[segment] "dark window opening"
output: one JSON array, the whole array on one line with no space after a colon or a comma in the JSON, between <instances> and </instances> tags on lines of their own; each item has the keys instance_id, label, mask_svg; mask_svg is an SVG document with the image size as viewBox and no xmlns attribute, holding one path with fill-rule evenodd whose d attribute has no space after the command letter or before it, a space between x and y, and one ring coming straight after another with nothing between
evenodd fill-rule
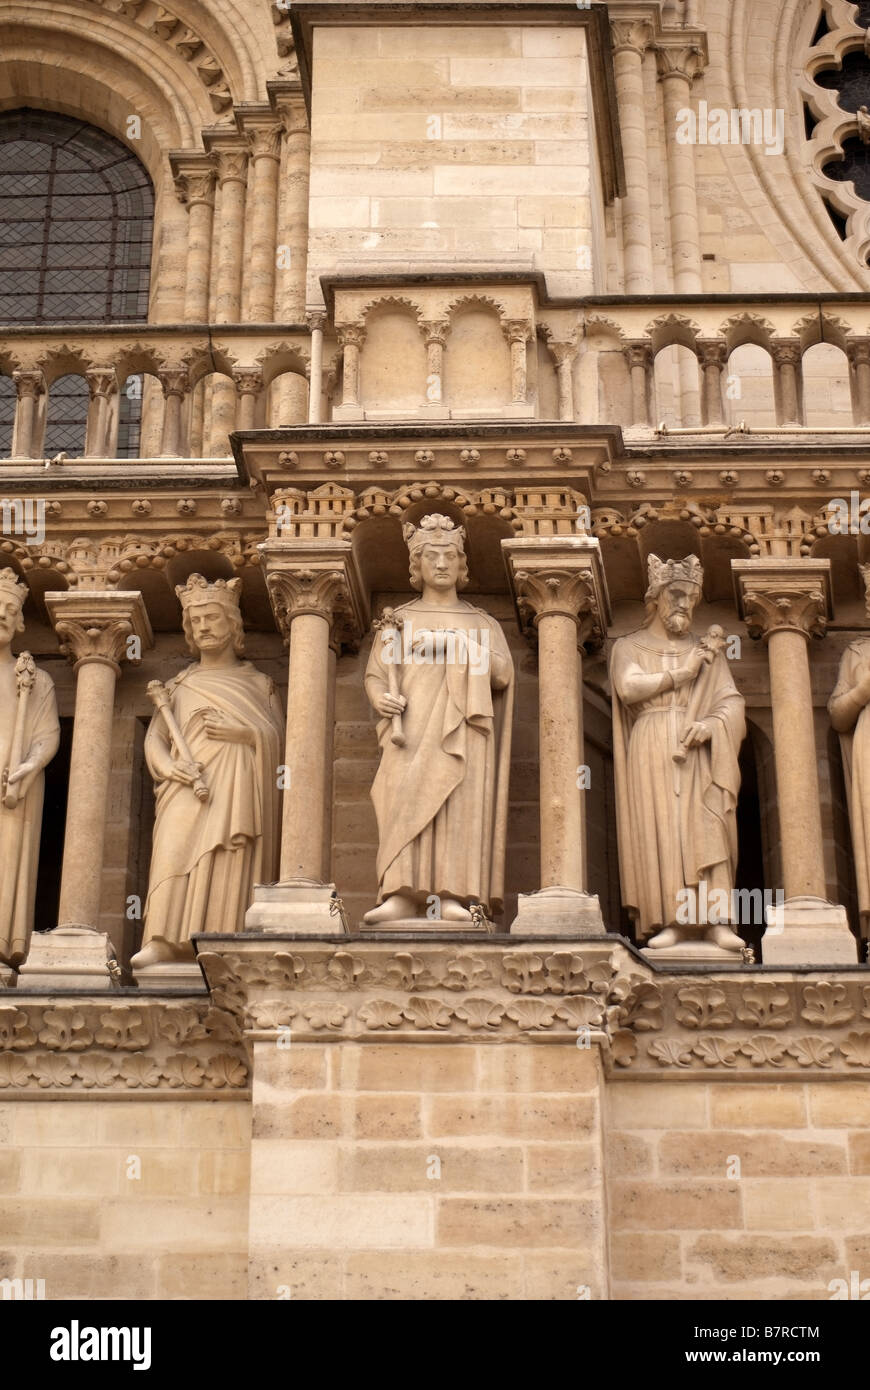
<instances>
[{"instance_id":1,"label":"dark window opening","mask_svg":"<svg viewBox=\"0 0 870 1390\"><path fill-rule=\"evenodd\" d=\"M839 236L842 240L846 240L847 230L847 219L836 210L827 199L823 198L823 203Z\"/></svg>"},{"instance_id":2,"label":"dark window opening","mask_svg":"<svg viewBox=\"0 0 870 1390\"><path fill-rule=\"evenodd\" d=\"M811 47L816 46L829 31L826 13L823 8L811 41Z\"/></svg>"},{"instance_id":3,"label":"dark window opening","mask_svg":"<svg viewBox=\"0 0 870 1390\"><path fill-rule=\"evenodd\" d=\"M73 726L73 718L60 718L61 738L58 753L45 769L45 786L37 881L35 915L35 930L54 929L58 924L59 901Z\"/></svg>"}]
</instances>

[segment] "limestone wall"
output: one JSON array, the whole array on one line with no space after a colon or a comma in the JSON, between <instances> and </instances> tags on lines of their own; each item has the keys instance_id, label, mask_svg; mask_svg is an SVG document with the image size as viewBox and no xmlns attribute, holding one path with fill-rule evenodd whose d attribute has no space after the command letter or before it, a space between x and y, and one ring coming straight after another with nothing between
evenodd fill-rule
<instances>
[{"instance_id":1,"label":"limestone wall","mask_svg":"<svg viewBox=\"0 0 870 1390\"><path fill-rule=\"evenodd\" d=\"M233 1299L246 1297L250 1108L244 1100L194 1100L111 1097L69 1099L62 1094L29 1099L4 1092L0 1105L0 1277L44 1280L46 1299Z\"/></svg>"},{"instance_id":2,"label":"limestone wall","mask_svg":"<svg viewBox=\"0 0 870 1390\"><path fill-rule=\"evenodd\" d=\"M864 1081L712 1082L676 1079L642 1084L614 1081L607 1087L605 1149L608 1196L612 1296L617 1299L680 1299L829 1300L829 1281L866 1269L870 1246L870 1101Z\"/></svg>"}]
</instances>

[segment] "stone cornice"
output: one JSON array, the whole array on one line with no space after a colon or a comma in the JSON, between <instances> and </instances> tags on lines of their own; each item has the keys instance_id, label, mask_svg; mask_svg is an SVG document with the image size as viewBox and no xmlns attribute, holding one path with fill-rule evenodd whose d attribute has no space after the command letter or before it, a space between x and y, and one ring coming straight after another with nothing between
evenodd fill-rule
<instances>
[{"instance_id":1,"label":"stone cornice","mask_svg":"<svg viewBox=\"0 0 870 1390\"><path fill-rule=\"evenodd\" d=\"M202 936L196 942L214 1004L235 1016L249 1044L288 1036L292 1041L546 1041L569 1046L601 1045L609 1073L616 1078L645 1080L687 1074L725 1080L763 1076L791 1078L870 1077L870 976L861 969L811 976L746 970L715 977L659 973L617 942L511 943L494 939L469 941L375 941L352 938L338 945L326 940Z\"/></svg>"}]
</instances>

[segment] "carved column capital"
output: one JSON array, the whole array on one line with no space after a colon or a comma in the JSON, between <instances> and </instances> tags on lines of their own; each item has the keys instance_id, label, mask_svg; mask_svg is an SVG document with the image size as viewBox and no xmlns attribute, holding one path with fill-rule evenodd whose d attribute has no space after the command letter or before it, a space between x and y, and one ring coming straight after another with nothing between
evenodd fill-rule
<instances>
[{"instance_id":1,"label":"carved column capital","mask_svg":"<svg viewBox=\"0 0 870 1390\"><path fill-rule=\"evenodd\" d=\"M717 339L696 339L696 346L700 363L703 368L712 367L724 368L728 359L728 349L725 341Z\"/></svg>"},{"instance_id":2,"label":"carved column capital","mask_svg":"<svg viewBox=\"0 0 870 1390\"><path fill-rule=\"evenodd\" d=\"M848 360L852 366L865 365L870 365L870 337L847 339L845 343L845 348Z\"/></svg>"},{"instance_id":3,"label":"carved column capital","mask_svg":"<svg viewBox=\"0 0 870 1390\"><path fill-rule=\"evenodd\" d=\"M19 399L32 399L41 394L45 391L45 381L42 371L37 369L18 369L11 374Z\"/></svg>"},{"instance_id":4,"label":"carved column capital","mask_svg":"<svg viewBox=\"0 0 870 1390\"><path fill-rule=\"evenodd\" d=\"M750 636L768 642L773 635L782 632L796 632L805 638L825 636L827 623L833 614L830 561L825 559L731 561L739 613L746 623Z\"/></svg>"},{"instance_id":5,"label":"carved column capital","mask_svg":"<svg viewBox=\"0 0 870 1390\"><path fill-rule=\"evenodd\" d=\"M189 208L200 203L213 207L216 170L212 156L206 153L197 151L170 153L169 157L173 175L175 190L180 202Z\"/></svg>"},{"instance_id":6,"label":"carved column capital","mask_svg":"<svg viewBox=\"0 0 870 1390\"><path fill-rule=\"evenodd\" d=\"M802 348L799 340L784 338L773 338L770 343L772 356L777 366L789 365L796 366L800 364L802 356Z\"/></svg>"},{"instance_id":7,"label":"carved column capital","mask_svg":"<svg viewBox=\"0 0 870 1390\"><path fill-rule=\"evenodd\" d=\"M647 18L639 17L611 18L611 30L613 51L614 55L626 50L630 51L641 57L652 41L653 33L653 26Z\"/></svg>"},{"instance_id":8,"label":"carved column capital","mask_svg":"<svg viewBox=\"0 0 870 1390\"><path fill-rule=\"evenodd\" d=\"M423 334L425 345L436 344L444 347L450 332L450 323L445 320L421 320L420 327Z\"/></svg>"},{"instance_id":9,"label":"carved column capital","mask_svg":"<svg viewBox=\"0 0 870 1390\"><path fill-rule=\"evenodd\" d=\"M215 127L203 132L203 141L215 167L218 181L221 186L227 183L236 182L246 185L249 145L245 136L228 129Z\"/></svg>"},{"instance_id":10,"label":"carved column capital","mask_svg":"<svg viewBox=\"0 0 870 1390\"><path fill-rule=\"evenodd\" d=\"M531 325L525 320L505 320L502 326L503 333L509 344L519 343L526 344L532 335Z\"/></svg>"},{"instance_id":11,"label":"carved column capital","mask_svg":"<svg viewBox=\"0 0 870 1390\"><path fill-rule=\"evenodd\" d=\"M311 332L324 332L327 324L327 315L325 310L308 311L305 316L305 320L308 327Z\"/></svg>"},{"instance_id":12,"label":"carved column capital","mask_svg":"<svg viewBox=\"0 0 870 1390\"><path fill-rule=\"evenodd\" d=\"M598 644L603 638L610 620L609 603L598 539L579 535L507 540L501 543L519 616L521 630L531 638L543 619L556 616L569 618L577 625L578 643Z\"/></svg>"},{"instance_id":13,"label":"carved column capital","mask_svg":"<svg viewBox=\"0 0 870 1390\"><path fill-rule=\"evenodd\" d=\"M367 333L363 324L346 324L337 328L337 339L342 348L349 347L362 348Z\"/></svg>"},{"instance_id":14,"label":"carved column capital","mask_svg":"<svg viewBox=\"0 0 870 1390\"><path fill-rule=\"evenodd\" d=\"M706 56L700 43L687 42L681 39L674 43L665 43L660 40L655 49L659 78L664 81L672 78L679 78L690 84L702 73L706 64Z\"/></svg>"},{"instance_id":15,"label":"carved column capital","mask_svg":"<svg viewBox=\"0 0 870 1390\"><path fill-rule=\"evenodd\" d=\"M282 140L284 135L284 124L280 111L277 115L269 106L248 111L242 110L235 113L236 123L240 132L246 140L251 158L255 162L261 159L280 161Z\"/></svg>"},{"instance_id":16,"label":"carved column capital","mask_svg":"<svg viewBox=\"0 0 870 1390\"><path fill-rule=\"evenodd\" d=\"M262 557L268 590L278 628L286 642L290 642L292 622L299 616L310 615L322 618L329 627L332 642L338 645L356 642L369 625L368 600L361 583L349 540L317 542L276 539L261 543L257 548Z\"/></svg>"},{"instance_id":17,"label":"carved column capital","mask_svg":"<svg viewBox=\"0 0 870 1390\"><path fill-rule=\"evenodd\" d=\"M562 342L547 340L547 348L556 366L561 367L573 364L577 353L577 344L573 342Z\"/></svg>"},{"instance_id":18,"label":"carved column capital","mask_svg":"<svg viewBox=\"0 0 870 1390\"><path fill-rule=\"evenodd\" d=\"M623 354L629 369L637 367L647 370L652 368L654 357L652 346L648 340L629 340L623 348Z\"/></svg>"},{"instance_id":19,"label":"carved column capital","mask_svg":"<svg viewBox=\"0 0 870 1390\"><path fill-rule=\"evenodd\" d=\"M118 676L122 658L138 665L143 649L153 644L153 636L142 594L138 591L121 591L48 592L44 597L50 618L61 643L61 652L72 660L76 669L87 663L97 663L110 666ZM136 645L127 641L132 637L138 639Z\"/></svg>"},{"instance_id":20,"label":"carved column capital","mask_svg":"<svg viewBox=\"0 0 870 1390\"><path fill-rule=\"evenodd\" d=\"M114 368L101 367L88 369L85 374L88 386L90 399L107 398L118 390L117 374Z\"/></svg>"},{"instance_id":21,"label":"carved column capital","mask_svg":"<svg viewBox=\"0 0 870 1390\"><path fill-rule=\"evenodd\" d=\"M186 365L166 365L159 368L157 374L165 397L175 396L181 398L187 394L190 388L189 372Z\"/></svg>"},{"instance_id":22,"label":"carved column capital","mask_svg":"<svg viewBox=\"0 0 870 1390\"><path fill-rule=\"evenodd\" d=\"M238 395L249 394L259 394L264 389L264 381L262 369L258 367L242 367L233 367L232 374Z\"/></svg>"}]
</instances>

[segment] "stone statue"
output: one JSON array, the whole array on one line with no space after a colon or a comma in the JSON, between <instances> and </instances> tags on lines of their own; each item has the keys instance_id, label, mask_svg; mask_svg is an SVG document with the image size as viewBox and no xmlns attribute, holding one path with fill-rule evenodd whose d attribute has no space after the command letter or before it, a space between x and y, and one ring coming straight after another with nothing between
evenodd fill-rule
<instances>
[{"instance_id":1,"label":"stone statue","mask_svg":"<svg viewBox=\"0 0 870 1390\"><path fill-rule=\"evenodd\" d=\"M27 956L33 924L44 791L44 769L57 752L60 736L54 685L47 673L37 668L28 652L15 659L10 648L14 634L24 630L22 612L28 589L9 568L0 569L0 791L0 962L17 969Z\"/></svg>"},{"instance_id":2,"label":"stone statue","mask_svg":"<svg viewBox=\"0 0 870 1390\"><path fill-rule=\"evenodd\" d=\"M701 941L737 953L744 944L731 927L737 848L736 806L740 780L738 755L745 734L744 703L733 682L724 653L723 629L714 627L702 640L690 634L691 617L701 595L702 569L697 557L665 562L652 554L648 560L647 617L641 629L614 642L610 666L613 700L614 764L622 896L639 934L655 950Z\"/></svg>"},{"instance_id":3,"label":"stone statue","mask_svg":"<svg viewBox=\"0 0 870 1390\"><path fill-rule=\"evenodd\" d=\"M158 708L145 740L145 758L156 784L156 813L143 946L130 962L135 968L193 959L192 935L203 932L240 933L255 882L272 882L276 875L279 768L285 725L272 681L239 657L245 639L238 601L239 579L209 583L196 573L186 585L175 588L183 607L183 628L189 646L200 658L164 687L155 682L149 692Z\"/></svg>"},{"instance_id":4,"label":"stone statue","mask_svg":"<svg viewBox=\"0 0 870 1390\"><path fill-rule=\"evenodd\" d=\"M870 936L870 714L866 711L870 700L870 634L856 639L847 646L841 658L837 683L828 703L828 709L832 724L840 737L857 887L861 935ZM870 619L870 564L859 566L865 583L867 615Z\"/></svg>"},{"instance_id":5,"label":"stone statue","mask_svg":"<svg viewBox=\"0 0 870 1390\"><path fill-rule=\"evenodd\" d=\"M480 904L488 915L500 913L502 904L514 674L513 663L499 622L459 598L456 589L469 583L463 530L445 515L433 514L403 528L410 555L411 586L423 596L387 613L373 642L365 679L366 694L377 713L381 762L371 791L379 828L378 903L363 919L372 924L425 915L457 923L470 922L472 904Z\"/></svg>"}]
</instances>

